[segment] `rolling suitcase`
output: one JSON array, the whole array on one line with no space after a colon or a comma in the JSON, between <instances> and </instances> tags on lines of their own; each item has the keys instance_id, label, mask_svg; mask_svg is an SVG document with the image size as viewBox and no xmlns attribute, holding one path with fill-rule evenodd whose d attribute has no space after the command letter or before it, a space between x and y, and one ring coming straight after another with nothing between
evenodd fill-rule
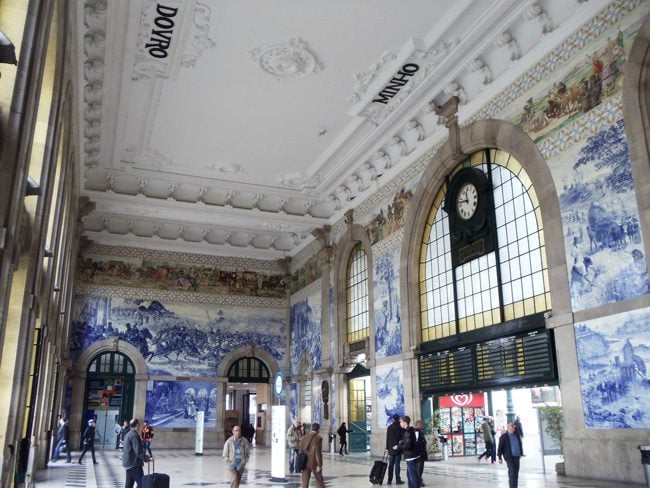
<instances>
[{"instance_id":1,"label":"rolling suitcase","mask_svg":"<svg viewBox=\"0 0 650 488\"><path fill-rule=\"evenodd\" d=\"M389 454L385 453L381 460L375 461L372 468L370 472L369 479L371 484L376 485L374 484L382 485L388 464L387 463L388 455Z\"/></svg>"},{"instance_id":2,"label":"rolling suitcase","mask_svg":"<svg viewBox=\"0 0 650 488\"><path fill-rule=\"evenodd\" d=\"M166 474L159 473L155 473L155 463L152 459L152 463L147 463L147 475L143 476L142 483L142 488L170 488L170 477ZM151 464L153 464L153 473L150 472Z\"/></svg>"}]
</instances>

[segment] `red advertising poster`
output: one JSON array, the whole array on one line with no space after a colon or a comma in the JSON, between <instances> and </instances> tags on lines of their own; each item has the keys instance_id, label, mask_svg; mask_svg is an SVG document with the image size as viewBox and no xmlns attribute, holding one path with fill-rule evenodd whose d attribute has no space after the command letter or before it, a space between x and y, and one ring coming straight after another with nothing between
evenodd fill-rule
<instances>
[{"instance_id":1,"label":"red advertising poster","mask_svg":"<svg viewBox=\"0 0 650 488\"><path fill-rule=\"evenodd\" d=\"M439 397L439 408L462 407L484 407L484 392L479 392L477 393L469 393L444 396Z\"/></svg>"}]
</instances>

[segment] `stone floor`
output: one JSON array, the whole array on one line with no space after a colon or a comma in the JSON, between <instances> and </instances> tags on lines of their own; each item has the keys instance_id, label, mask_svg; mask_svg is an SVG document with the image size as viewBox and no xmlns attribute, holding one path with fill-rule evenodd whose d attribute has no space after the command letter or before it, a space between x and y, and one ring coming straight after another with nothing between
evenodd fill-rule
<instances>
[{"instance_id":1,"label":"stone floor","mask_svg":"<svg viewBox=\"0 0 650 488\"><path fill-rule=\"evenodd\" d=\"M48 469L37 473L35 486L40 488L67 487L115 488L124 486L124 472L116 451L107 450L97 452L98 465L93 466L91 458L87 455L84 466L77 464L78 452L73 458L73 463L66 464L64 455L57 463L50 463ZM196 486L217 487L230 485L220 450L206 450L202 456L196 456L192 450L155 450L156 471L170 474L172 487ZM431 486L485 488L508 487L506 465L479 463L473 458L456 458L438 462L426 462L424 480L427 487ZM370 486L368 476L373 460L368 454L355 454L348 456L326 453L323 469L327 488L350 488ZM635 486L628 483L605 482L556 476L551 465L547 462L547 474L542 473L541 460L522 458L519 488L607 488ZM301 485L298 475L287 475L287 483L271 483L271 451L268 447L253 448L247 471L242 481L242 486L255 486L260 487L281 486L297 488ZM403 476L406 481L404 462L402 463Z\"/></svg>"}]
</instances>

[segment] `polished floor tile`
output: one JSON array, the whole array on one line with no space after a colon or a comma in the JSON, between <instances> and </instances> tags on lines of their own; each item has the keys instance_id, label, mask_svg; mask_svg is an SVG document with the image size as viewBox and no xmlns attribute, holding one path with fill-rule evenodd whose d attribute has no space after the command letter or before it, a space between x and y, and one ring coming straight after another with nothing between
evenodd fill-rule
<instances>
[{"instance_id":1,"label":"polished floor tile","mask_svg":"<svg viewBox=\"0 0 650 488\"><path fill-rule=\"evenodd\" d=\"M171 487L218 487L229 486L229 480L220 450L206 450L202 456L196 456L192 450L154 450L156 472L165 472L171 476ZM38 473L35 485L40 488L67 487L115 488L124 486L124 472L117 451L106 450L97 452L99 464L94 466L90 463L81 466L75 463L79 456L73 457L73 463L67 464L62 460L50 464L47 470ZM445 461L426 463L424 478L426 486L442 486L452 488L493 488L508 486L506 465L479 463L473 458L456 458ZM370 486L368 476L373 460L367 454L344 456L329 453L325 455L324 470L325 479L327 488L350 488ZM522 470L519 484L520 488L613 488L633 485L626 483L605 482L556 476L551 464L547 462L547 474L542 473L541 460L522 458ZM287 475L287 483L271 482L271 449L262 447L253 449L248 468L242 482L242 486L300 488L300 480L298 475ZM404 477L405 481L405 466L402 462Z\"/></svg>"}]
</instances>

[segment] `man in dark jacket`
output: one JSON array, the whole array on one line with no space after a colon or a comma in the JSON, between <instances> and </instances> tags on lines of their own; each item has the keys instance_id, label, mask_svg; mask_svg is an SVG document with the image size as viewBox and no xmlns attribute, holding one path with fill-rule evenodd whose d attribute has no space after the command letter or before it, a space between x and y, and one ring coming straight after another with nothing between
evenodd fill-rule
<instances>
[{"instance_id":1,"label":"man in dark jacket","mask_svg":"<svg viewBox=\"0 0 650 488\"><path fill-rule=\"evenodd\" d=\"M415 422L415 437L416 435L415 448L416 453L418 456L417 463L418 474L420 486L425 486L423 480L423 475L424 463L428 458L427 447L427 443L425 435L423 431L423 423L420 419Z\"/></svg>"},{"instance_id":2,"label":"man in dark jacket","mask_svg":"<svg viewBox=\"0 0 650 488\"><path fill-rule=\"evenodd\" d=\"M416 436L415 429L409 425L411 421L410 417L405 415L400 418L400 425L403 430L403 436L398 445L393 447L403 454L407 467L407 472L408 488L420 488L420 478L418 472L417 462L419 457L416 451Z\"/></svg>"},{"instance_id":3,"label":"man in dark jacket","mask_svg":"<svg viewBox=\"0 0 650 488\"><path fill-rule=\"evenodd\" d=\"M122 460L122 464L126 471L126 477L125 488L133 488L135 482L139 488L142 486L142 479L144 475L143 464L148 461L143 446L142 441L138 432L139 426L139 420L134 418L130 421L129 425L130 429L126 434L124 438Z\"/></svg>"},{"instance_id":4,"label":"man in dark jacket","mask_svg":"<svg viewBox=\"0 0 650 488\"><path fill-rule=\"evenodd\" d=\"M403 438L403 431L400 425L400 417L397 413L392 416L393 422L388 426L386 436L386 444L385 449L389 456L388 477L387 484L392 484L393 471L395 475L396 484L403 484L400 474L400 468L401 452L395 448Z\"/></svg>"},{"instance_id":5,"label":"man in dark jacket","mask_svg":"<svg viewBox=\"0 0 650 488\"><path fill-rule=\"evenodd\" d=\"M518 486L518 477L520 465L520 458L522 454L521 441L515 425L513 422L508 422L507 427L507 432L502 434L499 439L498 450L499 463L503 463L503 458L505 458L508 468L509 488L515 488Z\"/></svg>"},{"instance_id":6,"label":"man in dark jacket","mask_svg":"<svg viewBox=\"0 0 650 488\"><path fill-rule=\"evenodd\" d=\"M57 432L56 444L53 455L51 461L56 462L60 454L61 450L65 447L66 453L66 463L71 463L71 450L69 446L69 438L68 419L60 419L60 425Z\"/></svg>"},{"instance_id":7,"label":"man in dark jacket","mask_svg":"<svg viewBox=\"0 0 650 488\"><path fill-rule=\"evenodd\" d=\"M95 452L94 448L95 432L95 420L91 418L88 422L88 425L84 432L82 437L83 441L83 450L80 457L78 461L79 464L82 464L82 461L88 449L90 448L93 460L93 464L99 464L96 460Z\"/></svg>"}]
</instances>

